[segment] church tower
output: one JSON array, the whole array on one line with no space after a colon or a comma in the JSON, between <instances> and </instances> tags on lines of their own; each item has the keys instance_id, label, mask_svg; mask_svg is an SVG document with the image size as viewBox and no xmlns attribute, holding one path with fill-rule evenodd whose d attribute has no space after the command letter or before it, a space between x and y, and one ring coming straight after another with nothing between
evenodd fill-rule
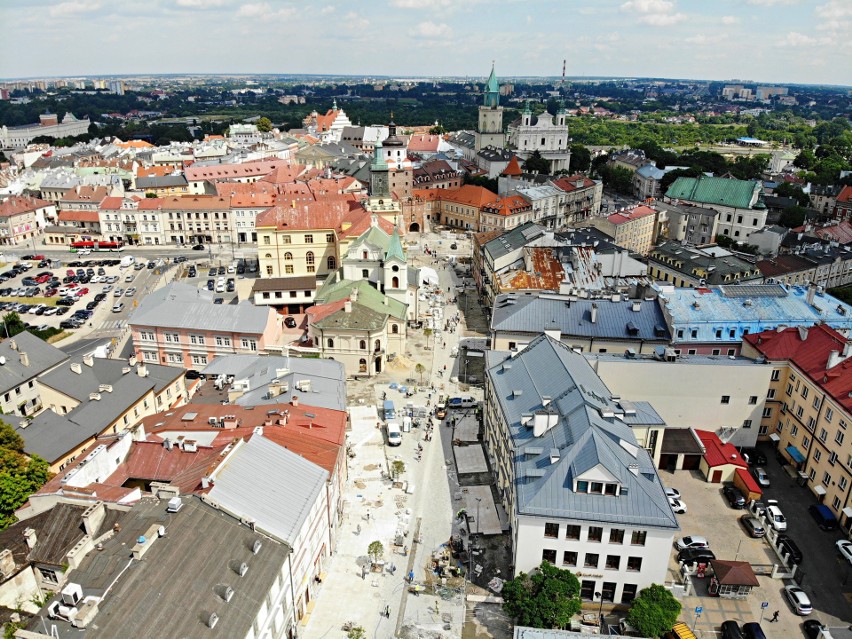
<instances>
[{"instance_id":1,"label":"church tower","mask_svg":"<svg viewBox=\"0 0 852 639\"><path fill-rule=\"evenodd\" d=\"M486 147L492 146L502 149L505 145L505 135L503 131L503 108L499 104L499 85L495 73L494 64L485 87L483 105L479 107L478 127L475 136L475 148L477 152Z\"/></svg>"},{"instance_id":2,"label":"church tower","mask_svg":"<svg viewBox=\"0 0 852 639\"><path fill-rule=\"evenodd\" d=\"M380 216L396 225L399 221L401 210L399 203L393 199L390 188L390 171L381 142L377 140L375 145L373 158L370 165L370 194L365 208L369 211Z\"/></svg>"}]
</instances>

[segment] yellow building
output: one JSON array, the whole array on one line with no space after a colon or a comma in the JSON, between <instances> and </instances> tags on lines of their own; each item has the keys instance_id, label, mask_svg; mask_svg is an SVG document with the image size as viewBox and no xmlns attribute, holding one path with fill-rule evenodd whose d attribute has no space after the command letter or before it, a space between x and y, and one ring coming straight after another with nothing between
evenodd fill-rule
<instances>
[{"instance_id":1,"label":"yellow building","mask_svg":"<svg viewBox=\"0 0 852 639\"><path fill-rule=\"evenodd\" d=\"M592 226L613 237L616 244L629 250L644 255L649 253L656 239L656 231L658 214L656 210L644 205L640 205L613 214L606 217L592 217L580 224L587 226Z\"/></svg>"},{"instance_id":2,"label":"yellow building","mask_svg":"<svg viewBox=\"0 0 852 639\"><path fill-rule=\"evenodd\" d=\"M746 356L764 357L773 368L759 432L760 436L771 440L780 456L798 472L800 483L808 488L819 502L829 507L846 530L852 525L852 435L848 430L852 417L852 341L825 324L818 324L808 328L803 327L749 334L744 338L742 354Z\"/></svg>"}]
</instances>

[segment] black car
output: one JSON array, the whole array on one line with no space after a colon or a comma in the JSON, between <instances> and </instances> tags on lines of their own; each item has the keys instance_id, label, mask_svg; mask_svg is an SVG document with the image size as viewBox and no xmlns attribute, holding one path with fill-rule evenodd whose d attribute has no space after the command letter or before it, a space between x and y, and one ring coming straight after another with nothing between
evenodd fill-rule
<instances>
[{"instance_id":1,"label":"black car","mask_svg":"<svg viewBox=\"0 0 852 639\"><path fill-rule=\"evenodd\" d=\"M828 628L817 619L809 619L804 622L803 627L806 636L810 639L817 639L821 636L821 632Z\"/></svg>"},{"instance_id":2,"label":"black car","mask_svg":"<svg viewBox=\"0 0 852 639\"><path fill-rule=\"evenodd\" d=\"M70 320L64 320L60 322L59 327L62 329L78 329L81 325L78 321Z\"/></svg>"},{"instance_id":3,"label":"black car","mask_svg":"<svg viewBox=\"0 0 852 639\"><path fill-rule=\"evenodd\" d=\"M195 370L190 369L185 372L185 378L190 380L201 379L206 379L206 376Z\"/></svg>"},{"instance_id":4,"label":"black car","mask_svg":"<svg viewBox=\"0 0 852 639\"><path fill-rule=\"evenodd\" d=\"M738 623L732 620L724 621L721 626L723 639L745 639L742 631Z\"/></svg>"},{"instance_id":5,"label":"black car","mask_svg":"<svg viewBox=\"0 0 852 639\"><path fill-rule=\"evenodd\" d=\"M214 298L213 303L214 304L220 305L224 303L224 299L221 297L216 297L218 298Z\"/></svg>"},{"instance_id":6,"label":"black car","mask_svg":"<svg viewBox=\"0 0 852 639\"><path fill-rule=\"evenodd\" d=\"M48 260L42 260L38 263L38 267L41 268L49 267L50 265L50 261Z\"/></svg>"},{"instance_id":7,"label":"black car","mask_svg":"<svg viewBox=\"0 0 852 639\"><path fill-rule=\"evenodd\" d=\"M94 301L98 303L106 299L107 295L106 293L99 293L95 295L94 300Z\"/></svg>"},{"instance_id":8,"label":"black car","mask_svg":"<svg viewBox=\"0 0 852 639\"><path fill-rule=\"evenodd\" d=\"M227 292L234 292L235 290L235 283L233 279L229 279L227 282L226 288Z\"/></svg>"},{"instance_id":9,"label":"black car","mask_svg":"<svg viewBox=\"0 0 852 639\"><path fill-rule=\"evenodd\" d=\"M241 264L237 266L236 272L238 275L242 275L245 274L245 266Z\"/></svg>"},{"instance_id":10,"label":"black car","mask_svg":"<svg viewBox=\"0 0 852 639\"><path fill-rule=\"evenodd\" d=\"M289 328L294 328L298 325L297 324L295 320L292 316L287 316L284 321L285 326Z\"/></svg>"},{"instance_id":11,"label":"black car","mask_svg":"<svg viewBox=\"0 0 852 639\"><path fill-rule=\"evenodd\" d=\"M90 310L80 309L75 311L72 317L78 317L82 319L86 319L87 320L92 317L93 313L94 312Z\"/></svg>"},{"instance_id":12,"label":"black car","mask_svg":"<svg viewBox=\"0 0 852 639\"><path fill-rule=\"evenodd\" d=\"M69 307L74 305L78 301L74 298L68 297L64 297L57 300L56 303L57 306L64 306Z\"/></svg>"},{"instance_id":13,"label":"black car","mask_svg":"<svg viewBox=\"0 0 852 639\"><path fill-rule=\"evenodd\" d=\"M798 546L790 537L785 534L779 534L777 540L778 547L783 552L781 553L789 555L793 562L798 565L802 563L803 557L802 553Z\"/></svg>"},{"instance_id":14,"label":"black car","mask_svg":"<svg viewBox=\"0 0 852 639\"><path fill-rule=\"evenodd\" d=\"M197 276L197 271L195 267L190 267L188 270L188 277L193 278Z\"/></svg>"},{"instance_id":15,"label":"black car","mask_svg":"<svg viewBox=\"0 0 852 639\"><path fill-rule=\"evenodd\" d=\"M224 266L219 266L217 272L218 275L224 275L226 271Z\"/></svg>"},{"instance_id":16,"label":"black car","mask_svg":"<svg viewBox=\"0 0 852 639\"><path fill-rule=\"evenodd\" d=\"M174 263L181 263L187 261L188 257L184 256L181 255L174 258Z\"/></svg>"},{"instance_id":17,"label":"black car","mask_svg":"<svg viewBox=\"0 0 852 639\"><path fill-rule=\"evenodd\" d=\"M86 310L92 311L95 310L98 305L98 302L94 301L92 301L86 304Z\"/></svg>"},{"instance_id":18,"label":"black car","mask_svg":"<svg viewBox=\"0 0 852 639\"><path fill-rule=\"evenodd\" d=\"M217 269L214 267L209 270L208 275L210 277L215 277L217 274Z\"/></svg>"},{"instance_id":19,"label":"black car","mask_svg":"<svg viewBox=\"0 0 852 639\"><path fill-rule=\"evenodd\" d=\"M745 496L741 492L740 490L730 483L726 483L723 487L723 494L732 508L739 509L745 508L746 502Z\"/></svg>"},{"instance_id":20,"label":"black car","mask_svg":"<svg viewBox=\"0 0 852 639\"><path fill-rule=\"evenodd\" d=\"M196 250L200 251L205 249L203 248L205 248L203 244L197 244L199 245L194 245L192 248L192 250Z\"/></svg>"},{"instance_id":21,"label":"black car","mask_svg":"<svg viewBox=\"0 0 852 639\"><path fill-rule=\"evenodd\" d=\"M147 268L149 269L153 269L156 267L156 263L153 261L148 261L147 264Z\"/></svg>"},{"instance_id":22,"label":"black car","mask_svg":"<svg viewBox=\"0 0 852 639\"><path fill-rule=\"evenodd\" d=\"M215 288L215 281L211 279L207 281L207 289L212 292Z\"/></svg>"},{"instance_id":23,"label":"black car","mask_svg":"<svg viewBox=\"0 0 852 639\"><path fill-rule=\"evenodd\" d=\"M678 562L691 567L695 562L701 563L709 563L709 561L715 559L715 554L708 548L686 548L679 552L677 556Z\"/></svg>"}]
</instances>

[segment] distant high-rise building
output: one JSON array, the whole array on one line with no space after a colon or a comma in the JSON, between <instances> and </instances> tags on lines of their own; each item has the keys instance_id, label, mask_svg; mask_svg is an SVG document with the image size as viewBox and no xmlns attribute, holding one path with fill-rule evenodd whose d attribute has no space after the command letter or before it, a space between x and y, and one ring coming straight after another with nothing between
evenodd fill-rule
<instances>
[{"instance_id":1,"label":"distant high-rise building","mask_svg":"<svg viewBox=\"0 0 852 639\"><path fill-rule=\"evenodd\" d=\"M121 80L111 80L108 84L108 89L111 94L120 95L124 95L125 89L124 82Z\"/></svg>"}]
</instances>

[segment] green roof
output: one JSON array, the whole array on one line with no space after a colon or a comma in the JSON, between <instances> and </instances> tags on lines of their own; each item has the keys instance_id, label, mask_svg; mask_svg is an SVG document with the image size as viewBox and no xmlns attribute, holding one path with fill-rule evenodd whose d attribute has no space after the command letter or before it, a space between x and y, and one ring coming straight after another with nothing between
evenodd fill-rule
<instances>
[{"instance_id":1,"label":"green roof","mask_svg":"<svg viewBox=\"0 0 852 639\"><path fill-rule=\"evenodd\" d=\"M766 208L759 196L753 207L752 202L755 192L762 190L758 181L701 176L697 178L687 177L680 177L675 180L666 192L667 198L710 204L721 205L738 208Z\"/></svg>"},{"instance_id":2,"label":"green roof","mask_svg":"<svg viewBox=\"0 0 852 639\"><path fill-rule=\"evenodd\" d=\"M386 296L375 288L366 280L353 281L349 280L341 280L332 282L330 277L317 293L315 299L315 304L326 304L350 297L353 289L358 291L356 304L362 305L369 309L378 313L387 314L401 320L405 320L407 305L399 301Z\"/></svg>"},{"instance_id":3,"label":"green roof","mask_svg":"<svg viewBox=\"0 0 852 639\"><path fill-rule=\"evenodd\" d=\"M499 104L499 84L496 77L494 66L492 65L491 73L487 81L484 92L484 106L497 107Z\"/></svg>"},{"instance_id":4,"label":"green roof","mask_svg":"<svg viewBox=\"0 0 852 639\"><path fill-rule=\"evenodd\" d=\"M385 257L385 261L395 259L404 263L406 262L405 254L403 249L398 231L398 230L395 226L389 242L389 243Z\"/></svg>"},{"instance_id":5,"label":"green roof","mask_svg":"<svg viewBox=\"0 0 852 639\"><path fill-rule=\"evenodd\" d=\"M363 233L351 244L350 248L357 247L365 243L378 248L383 251L387 251L390 244L390 236L382 229L380 227L371 225L369 229Z\"/></svg>"},{"instance_id":6,"label":"green roof","mask_svg":"<svg viewBox=\"0 0 852 639\"><path fill-rule=\"evenodd\" d=\"M377 312L355 301L350 312L343 310L337 311L317 322L315 325L326 330L332 329L347 330L362 330L375 331L380 329L384 326L387 319L387 313L383 313Z\"/></svg>"}]
</instances>

